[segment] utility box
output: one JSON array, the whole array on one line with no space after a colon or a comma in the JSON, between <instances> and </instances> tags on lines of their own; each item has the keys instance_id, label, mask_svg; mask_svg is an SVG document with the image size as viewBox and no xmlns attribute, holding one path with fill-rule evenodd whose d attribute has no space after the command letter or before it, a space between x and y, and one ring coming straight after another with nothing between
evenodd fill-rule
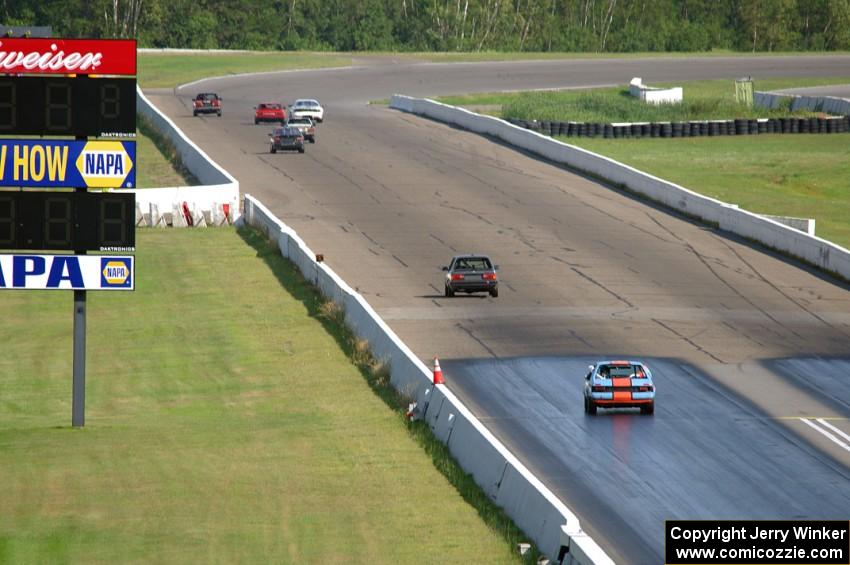
<instances>
[{"instance_id":1,"label":"utility box","mask_svg":"<svg viewBox=\"0 0 850 565\"><path fill-rule=\"evenodd\" d=\"M735 84L736 99L739 104L744 104L751 107L753 106L753 97L754 89L753 82L751 77L736 79Z\"/></svg>"}]
</instances>

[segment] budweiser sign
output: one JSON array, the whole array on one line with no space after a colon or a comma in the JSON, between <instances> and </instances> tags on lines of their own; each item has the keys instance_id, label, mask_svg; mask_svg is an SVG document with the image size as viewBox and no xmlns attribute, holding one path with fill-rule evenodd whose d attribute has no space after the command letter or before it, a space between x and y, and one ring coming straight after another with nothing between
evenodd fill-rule
<instances>
[{"instance_id":1,"label":"budweiser sign","mask_svg":"<svg viewBox=\"0 0 850 565\"><path fill-rule=\"evenodd\" d=\"M0 73L15 74L24 73L57 74L136 75L136 40L98 40L5 38L0 41Z\"/></svg>"}]
</instances>

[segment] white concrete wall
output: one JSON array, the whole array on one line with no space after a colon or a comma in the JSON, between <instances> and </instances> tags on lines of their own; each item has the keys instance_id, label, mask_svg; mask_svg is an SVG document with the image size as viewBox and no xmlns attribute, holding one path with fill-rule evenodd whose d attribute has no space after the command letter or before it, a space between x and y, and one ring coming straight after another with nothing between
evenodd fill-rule
<instances>
[{"instance_id":1,"label":"white concrete wall","mask_svg":"<svg viewBox=\"0 0 850 565\"><path fill-rule=\"evenodd\" d=\"M665 88L650 87L643 84L641 78L635 76L630 83L630 95L638 98L642 101L653 104L672 103L680 103L683 99L683 91L682 87Z\"/></svg>"},{"instance_id":2,"label":"white concrete wall","mask_svg":"<svg viewBox=\"0 0 850 565\"><path fill-rule=\"evenodd\" d=\"M773 220L705 196L605 157L508 123L500 119L482 115L427 99L416 99L401 95L393 95L390 106L495 137L550 160L561 163L624 187L669 207L717 225L722 229L750 239L808 262L823 269L850 279L850 251L829 241L796 230Z\"/></svg>"},{"instance_id":3,"label":"white concrete wall","mask_svg":"<svg viewBox=\"0 0 850 565\"><path fill-rule=\"evenodd\" d=\"M796 111L802 109L814 111L822 111L829 114L836 115L850 115L850 100L841 98L834 97L802 96L790 94L759 92L754 92L754 104L757 106L771 108L777 108L785 101L791 98L791 110Z\"/></svg>"},{"instance_id":4,"label":"white concrete wall","mask_svg":"<svg viewBox=\"0 0 850 565\"><path fill-rule=\"evenodd\" d=\"M613 563L600 547L582 531L575 515L518 460L483 425L445 385L433 385L431 371L410 350L362 297L325 264L315 262L315 254L291 228L278 219L255 198L246 194L243 221L264 231L272 241L276 241L282 255L294 262L307 279L316 284L324 295L344 308L346 323L358 337L368 340L375 356L389 364L392 384L398 390L417 402L420 414L438 438L446 444L463 469L470 473L491 499L495 501L551 560L556 558L563 544L571 549L564 563L607 565Z\"/></svg>"},{"instance_id":5,"label":"white concrete wall","mask_svg":"<svg viewBox=\"0 0 850 565\"><path fill-rule=\"evenodd\" d=\"M152 204L158 207L160 213L171 213L175 206L181 206L185 201L191 210L213 216L220 213L222 204L229 204L232 215L231 222L239 218L239 182L216 163L181 131L172 120L159 111L144 95L141 89L137 87L137 111L151 121L154 127L174 144L183 163L203 185L197 186L189 186L143 189L122 189L115 192L134 192L136 196L136 203L143 213L148 213Z\"/></svg>"}]
</instances>

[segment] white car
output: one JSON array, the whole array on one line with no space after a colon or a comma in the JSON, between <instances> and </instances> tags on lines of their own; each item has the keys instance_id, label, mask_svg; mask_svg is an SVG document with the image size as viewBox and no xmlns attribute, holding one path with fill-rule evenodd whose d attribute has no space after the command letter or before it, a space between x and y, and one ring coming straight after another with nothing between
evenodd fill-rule
<instances>
[{"instance_id":1,"label":"white car","mask_svg":"<svg viewBox=\"0 0 850 565\"><path fill-rule=\"evenodd\" d=\"M298 99L290 106L290 117L308 117L319 123L323 122L324 110L317 100L311 99Z\"/></svg>"}]
</instances>

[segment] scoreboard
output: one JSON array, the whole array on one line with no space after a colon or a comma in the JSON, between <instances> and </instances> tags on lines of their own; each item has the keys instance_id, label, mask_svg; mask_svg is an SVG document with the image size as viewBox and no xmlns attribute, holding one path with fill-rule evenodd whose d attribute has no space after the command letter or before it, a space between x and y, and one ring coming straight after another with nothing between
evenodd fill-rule
<instances>
[{"instance_id":1,"label":"scoreboard","mask_svg":"<svg viewBox=\"0 0 850 565\"><path fill-rule=\"evenodd\" d=\"M132 78L106 78L34 76L30 77L0 77L0 136L13 135L40 135L88 137L92 136L127 137L134 136L136 129L136 80Z\"/></svg>"},{"instance_id":2,"label":"scoreboard","mask_svg":"<svg viewBox=\"0 0 850 565\"><path fill-rule=\"evenodd\" d=\"M0 192L0 249L39 250L79 250L120 251L135 248L135 199L133 194L42 191L44 192Z\"/></svg>"},{"instance_id":3,"label":"scoreboard","mask_svg":"<svg viewBox=\"0 0 850 565\"><path fill-rule=\"evenodd\" d=\"M104 192L87 192L88 188L126 188L135 186L136 79L136 40L112 40L3 38L0 44L0 126L0 186L19 191L0 190L0 250L100 251L131 250L135 247L135 195Z\"/></svg>"}]
</instances>

